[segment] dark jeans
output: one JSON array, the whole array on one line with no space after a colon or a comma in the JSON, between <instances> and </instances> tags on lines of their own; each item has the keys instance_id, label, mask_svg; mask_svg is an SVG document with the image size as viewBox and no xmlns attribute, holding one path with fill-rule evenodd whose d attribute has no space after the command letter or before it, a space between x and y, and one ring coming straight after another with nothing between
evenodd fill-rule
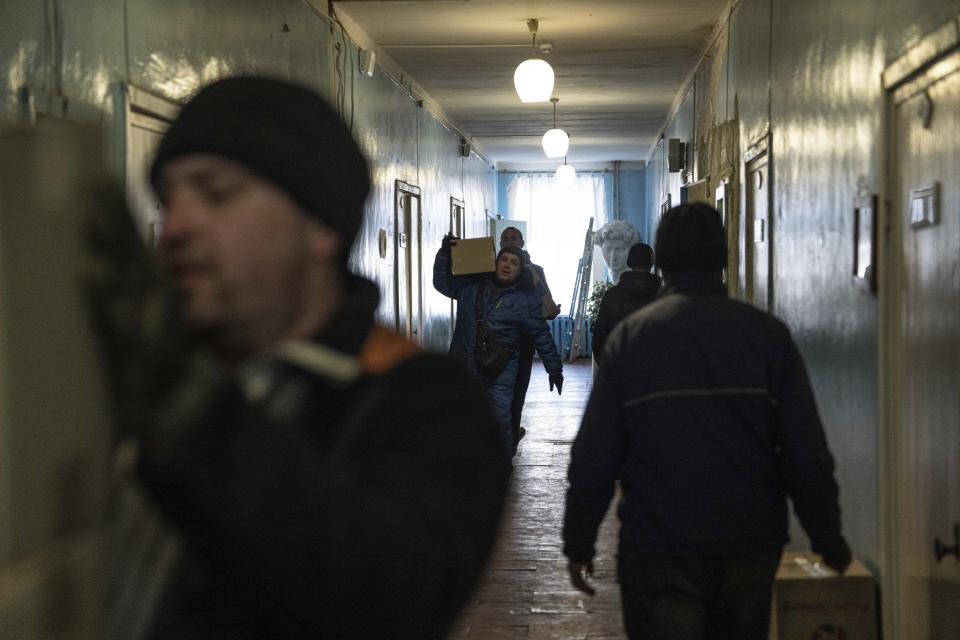
<instances>
[{"instance_id":1,"label":"dark jeans","mask_svg":"<svg viewBox=\"0 0 960 640\"><path fill-rule=\"evenodd\" d=\"M745 555L642 556L620 548L619 569L624 620L628 637L633 640L766 640L768 636L772 585L780 556L780 552L767 552Z\"/></svg>"},{"instance_id":2,"label":"dark jeans","mask_svg":"<svg viewBox=\"0 0 960 640\"><path fill-rule=\"evenodd\" d=\"M519 432L522 411L531 376L535 346L533 342L525 337L522 337L518 346L519 356L518 370L511 408L511 425L513 436L514 449L519 441Z\"/></svg>"}]
</instances>

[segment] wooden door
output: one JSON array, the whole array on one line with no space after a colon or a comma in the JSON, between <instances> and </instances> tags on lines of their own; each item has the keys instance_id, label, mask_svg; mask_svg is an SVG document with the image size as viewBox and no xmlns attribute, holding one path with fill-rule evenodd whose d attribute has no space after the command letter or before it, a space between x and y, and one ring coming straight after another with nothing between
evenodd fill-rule
<instances>
[{"instance_id":1,"label":"wooden door","mask_svg":"<svg viewBox=\"0 0 960 640\"><path fill-rule=\"evenodd\" d=\"M960 52L955 41L952 54L946 54L890 89L890 161L891 197L889 254L892 261L880 292L884 299L884 325L893 347L883 369L889 422L888 447L891 470L887 491L893 497L887 517L893 519L886 547L892 578L884 603L890 611L891 638L912 639L960 638L960 557L942 552L955 544L960 516Z\"/></svg>"},{"instance_id":2,"label":"wooden door","mask_svg":"<svg viewBox=\"0 0 960 640\"><path fill-rule=\"evenodd\" d=\"M744 186L745 190L744 251L744 298L762 310L769 310L771 303L771 262L770 187L768 154L764 151L746 163Z\"/></svg>"}]
</instances>

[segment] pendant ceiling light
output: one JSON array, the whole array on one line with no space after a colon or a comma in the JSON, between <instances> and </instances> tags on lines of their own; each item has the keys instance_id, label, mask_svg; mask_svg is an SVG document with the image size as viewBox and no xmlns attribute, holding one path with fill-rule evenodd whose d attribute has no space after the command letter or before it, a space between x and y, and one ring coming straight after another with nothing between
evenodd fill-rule
<instances>
[{"instance_id":1,"label":"pendant ceiling light","mask_svg":"<svg viewBox=\"0 0 960 640\"><path fill-rule=\"evenodd\" d=\"M564 157L564 164L557 168L555 175L558 185L566 187L574 184L576 177L576 172L574 168L567 163L566 157Z\"/></svg>"},{"instance_id":2,"label":"pendant ceiling light","mask_svg":"<svg viewBox=\"0 0 960 640\"><path fill-rule=\"evenodd\" d=\"M556 127L556 105L559 99L557 98L550 98L553 105L553 128L547 131L542 138L542 145L547 158L557 158L566 156L569 146L569 135L563 130Z\"/></svg>"},{"instance_id":3,"label":"pendant ceiling light","mask_svg":"<svg viewBox=\"0 0 960 640\"><path fill-rule=\"evenodd\" d=\"M552 67L544 60L536 57L536 37L538 26L538 21L534 19L527 22L528 28L532 35L534 51L534 56L521 63L515 71L514 77L515 87L520 100L525 103L538 102L544 102L550 99L553 90L554 80L554 73Z\"/></svg>"}]
</instances>

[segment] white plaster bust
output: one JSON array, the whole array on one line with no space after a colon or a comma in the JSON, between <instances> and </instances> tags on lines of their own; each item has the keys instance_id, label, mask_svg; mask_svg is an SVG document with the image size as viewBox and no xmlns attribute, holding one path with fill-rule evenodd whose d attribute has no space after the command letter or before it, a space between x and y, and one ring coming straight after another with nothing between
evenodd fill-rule
<instances>
[{"instance_id":1,"label":"white plaster bust","mask_svg":"<svg viewBox=\"0 0 960 640\"><path fill-rule=\"evenodd\" d=\"M614 283L618 282L621 274L628 270L627 261L630 248L640 240L640 234L636 227L630 223L623 220L614 220L602 226L596 231L595 242L600 248L605 262L610 272Z\"/></svg>"}]
</instances>

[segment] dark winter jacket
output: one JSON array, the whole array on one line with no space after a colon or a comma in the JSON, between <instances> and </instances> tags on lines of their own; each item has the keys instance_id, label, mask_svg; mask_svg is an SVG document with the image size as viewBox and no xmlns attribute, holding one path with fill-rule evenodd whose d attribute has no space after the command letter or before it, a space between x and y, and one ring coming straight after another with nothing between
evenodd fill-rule
<instances>
[{"instance_id":1,"label":"dark winter jacket","mask_svg":"<svg viewBox=\"0 0 960 640\"><path fill-rule=\"evenodd\" d=\"M787 539L787 495L816 551L836 559L850 553L842 537L834 468L802 359L784 323L752 306L728 298L720 281L701 273L687 272L670 276L659 299L627 318L612 333L572 453L564 530L565 553L570 559L584 562L592 558L596 533L619 479L623 496L618 511L621 522L621 545L648 554L713 553L726 554L779 550Z\"/></svg>"},{"instance_id":2,"label":"dark winter jacket","mask_svg":"<svg viewBox=\"0 0 960 640\"><path fill-rule=\"evenodd\" d=\"M433 287L442 294L457 301L457 320L450 346L450 354L464 360L472 372L486 384L501 421L505 420L508 427L510 423L510 406L517 377L518 359L517 346L523 334L532 339L548 373L561 373L564 367L543 316L541 301L522 281L506 287L496 286L493 274L482 274L475 276L454 276L450 270L450 251L441 247L433 264ZM513 357L496 380L487 380L476 369L476 319L475 302L479 292L483 297L484 320L501 345L513 348Z\"/></svg>"},{"instance_id":3,"label":"dark winter jacket","mask_svg":"<svg viewBox=\"0 0 960 640\"><path fill-rule=\"evenodd\" d=\"M551 320L558 316L560 312L560 306L553 300L552 295L546 280L543 268L539 265L532 263L529 253L525 250L522 251L525 266L532 276L532 287L535 294L540 298L542 305L542 312L544 319Z\"/></svg>"},{"instance_id":4,"label":"dark winter jacket","mask_svg":"<svg viewBox=\"0 0 960 640\"><path fill-rule=\"evenodd\" d=\"M592 350L595 360L599 361L599 357L610 333L618 323L638 309L651 302L656 297L661 285L661 278L649 272L633 271L626 271L620 277L619 283L605 292L599 306L596 319L592 326Z\"/></svg>"},{"instance_id":5,"label":"dark winter jacket","mask_svg":"<svg viewBox=\"0 0 960 640\"><path fill-rule=\"evenodd\" d=\"M144 444L139 476L184 542L183 552L159 607L152 638L443 638L476 583L492 543L505 492L506 477L492 416L481 386L459 365L446 356L423 354L397 335L372 324L378 296L374 284L355 277L343 307L328 330L313 341L282 346L275 355L245 363L239 374L214 389L195 428L179 434L161 434Z\"/></svg>"}]
</instances>

